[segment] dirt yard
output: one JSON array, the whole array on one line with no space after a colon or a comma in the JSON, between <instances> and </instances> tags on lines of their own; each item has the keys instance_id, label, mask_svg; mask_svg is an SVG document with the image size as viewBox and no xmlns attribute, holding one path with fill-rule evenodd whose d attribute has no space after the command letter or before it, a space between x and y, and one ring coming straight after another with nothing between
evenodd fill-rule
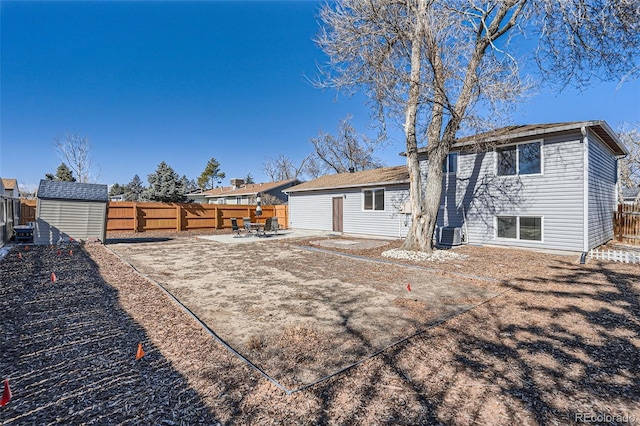
<instances>
[{"instance_id":1,"label":"dirt yard","mask_svg":"<svg viewBox=\"0 0 640 426\"><path fill-rule=\"evenodd\" d=\"M141 272L166 288L225 341L270 375L290 388L297 388L340 370L393 343L425 329L431 324L471 308L497 295L499 290L497 283L468 279L457 279L418 268L351 258L329 253L305 250L288 243L256 240L255 244L232 245L197 239L182 238L165 241L135 242L110 244L109 248ZM342 239L336 241L350 247L365 244ZM376 248L388 245L389 241L377 241Z\"/></svg>"},{"instance_id":2,"label":"dirt yard","mask_svg":"<svg viewBox=\"0 0 640 426\"><path fill-rule=\"evenodd\" d=\"M268 329L269 336L281 336L282 343L250 332L236 336L254 360L292 384L303 382L316 372L277 370L291 361L259 358L278 347L303 348L279 356L309 365L309 359L321 360L328 345L312 346L324 338L323 330L339 330L338 312L353 313L353 325L363 336L360 348L374 348L377 324L356 320L361 311L348 311L349 299L334 307L326 303L322 321L309 320L322 305L316 298L336 295L343 298L342 284L361 297L392 305L404 330L416 329L441 313L426 302L432 282L451 288L451 299L442 290L441 306L456 310L499 292L498 296L313 387L288 395L227 351L159 289L106 250L118 245L87 246L72 260L58 257L55 247L21 252L15 248L0 263L0 379L10 378L14 398L0 410L0 425L43 424L99 424L107 419L118 424L362 424L534 425L541 424L639 424L640 412L640 266L598 262L579 265L577 258L512 249L467 246L454 250L467 258L440 263L383 259L381 252L399 245L396 241L381 247L360 247L353 244L318 244L316 239L292 242L267 242L262 249L248 245L244 256L224 246L205 257L211 244L183 234L145 235L140 244L128 243L136 251L153 244L165 274L157 274L160 280L178 282L172 263L183 254L161 253L162 247L179 247L186 243L195 249L187 264L212 272L211 281L238 286L238 292L254 301L272 296L249 291L259 280L272 281L276 270L286 272L284 280L298 291L285 294L288 300L273 299L275 309L284 305L316 328L281 325L286 332ZM231 270L214 274L220 258L253 272L243 281ZM209 295L205 280L194 273L184 276ZM148 354L139 362L133 360L136 342L144 343ZM295 306L296 294L308 296L309 312ZM307 286L307 280L335 284L323 290ZM243 303L238 296L221 310L240 309ZM268 312L248 313L256 323L267 319ZM60 271L55 286L49 277L52 267ZM334 264L345 271L344 276L332 276ZM497 282L474 280L471 276L491 277ZM363 262L360 256L390 263ZM291 263L278 256L291 252ZM406 269L403 264L430 269ZM362 288L372 288L373 299Z\"/></svg>"}]
</instances>

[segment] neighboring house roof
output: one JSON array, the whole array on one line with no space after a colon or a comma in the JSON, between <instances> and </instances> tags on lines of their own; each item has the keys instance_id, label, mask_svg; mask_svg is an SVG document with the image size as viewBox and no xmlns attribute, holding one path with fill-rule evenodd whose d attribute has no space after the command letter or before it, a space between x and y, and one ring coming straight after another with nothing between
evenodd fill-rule
<instances>
[{"instance_id":1,"label":"neighboring house roof","mask_svg":"<svg viewBox=\"0 0 640 426\"><path fill-rule=\"evenodd\" d=\"M342 188L396 184L403 184L409 182L408 168L404 166L398 166L381 168L351 173L342 173L322 176L316 179L289 188L284 192L294 192Z\"/></svg>"},{"instance_id":2,"label":"neighboring house roof","mask_svg":"<svg viewBox=\"0 0 640 426\"><path fill-rule=\"evenodd\" d=\"M628 154L628 150L616 134L605 121L596 121L569 122L508 126L491 131L471 136L460 138L454 143L453 148L462 147L482 143L498 142L507 143L517 139L528 138L566 131L579 130L583 127L591 129L616 155L624 155ZM418 153L425 153L428 148L421 148Z\"/></svg>"},{"instance_id":3,"label":"neighboring house roof","mask_svg":"<svg viewBox=\"0 0 640 426\"><path fill-rule=\"evenodd\" d=\"M207 198L240 196L245 195L255 195L259 193L267 192L279 188L293 185L300 181L296 179L292 179L288 180L273 182L243 185L242 187L235 189L232 188L226 191L215 194L207 194Z\"/></svg>"},{"instance_id":4,"label":"neighboring house roof","mask_svg":"<svg viewBox=\"0 0 640 426\"><path fill-rule=\"evenodd\" d=\"M2 183L4 187L5 190L13 190L17 188L17 179L8 179L2 178Z\"/></svg>"},{"instance_id":5,"label":"neighboring house roof","mask_svg":"<svg viewBox=\"0 0 640 426\"><path fill-rule=\"evenodd\" d=\"M633 200L637 198L640 192L640 188L623 188L622 191L623 198L626 200Z\"/></svg>"},{"instance_id":6,"label":"neighboring house roof","mask_svg":"<svg viewBox=\"0 0 640 426\"><path fill-rule=\"evenodd\" d=\"M197 192L186 194L188 196L203 196L214 195L218 195L231 190L234 188L230 186L225 186L227 187L217 187L209 190L198 192Z\"/></svg>"},{"instance_id":7,"label":"neighboring house roof","mask_svg":"<svg viewBox=\"0 0 640 426\"><path fill-rule=\"evenodd\" d=\"M103 184L95 184L49 180L41 180L38 188L37 197L40 199L55 199L81 201L95 201L108 202L109 198L107 185Z\"/></svg>"}]
</instances>

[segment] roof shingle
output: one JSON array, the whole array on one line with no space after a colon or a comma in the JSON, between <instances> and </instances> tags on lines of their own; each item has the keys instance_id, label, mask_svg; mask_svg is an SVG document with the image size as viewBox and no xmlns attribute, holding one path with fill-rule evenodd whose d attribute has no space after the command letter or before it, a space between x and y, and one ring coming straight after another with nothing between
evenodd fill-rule
<instances>
[{"instance_id":1,"label":"roof shingle","mask_svg":"<svg viewBox=\"0 0 640 426\"><path fill-rule=\"evenodd\" d=\"M627 149L615 133L605 121L599 120L594 121L567 122L508 126L487 132L461 138L457 139L453 147L462 147L479 143L489 143L494 142L503 143L507 143L520 138L540 136L547 134L569 131L579 130L583 127L591 129L616 155L624 155L628 153ZM421 148L420 153L426 152L426 148Z\"/></svg>"},{"instance_id":2,"label":"roof shingle","mask_svg":"<svg viewBox=\"0 0 640 426\"><path fill-rule=\"evenodd\" d=\"M289 188L284 192L293 192L314 190L368 186L408 183L409 177L407 167L403 166L398 166L381 168L351 173L342 173L322 176L316 179Z\"/></svg>"},{"instance_id":3,"label":"roof shingle","mask_svg":"<svg viewBox=\"0 0 640 426\"><path fill-rule=\"evenodd\" d=\"M5 189L6 190L14 190L17 186L17 179L10 179L2 178L2 182Z\"/></svg>"},{"instance_id":4,"label":"roof shingle","mask_svg":"<svg viewBox=\"0 0 640 426\"><path fill-rule=\"evenodd\" d=\"M101 184L95 184L49 180L41 180L38 188L37 197L40 199L55 199L81 201L95 201L108 202L108 190L107 185Z\"/></svg>"}]
</instances>

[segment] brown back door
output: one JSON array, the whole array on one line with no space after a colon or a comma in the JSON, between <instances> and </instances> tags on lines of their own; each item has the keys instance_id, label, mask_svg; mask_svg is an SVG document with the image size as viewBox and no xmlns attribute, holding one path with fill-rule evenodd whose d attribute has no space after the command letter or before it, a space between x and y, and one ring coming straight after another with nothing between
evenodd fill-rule
<instances>
[{"instance_id":1,"label":"brown back door","mask_svg":"<svg viewBox=\"0 0 640 426\"><path fill-rule=\"evenodd\" d=\"M333 232L343 232L343 197L332 197L333 205Z\"/></svg>"}]
</instances>

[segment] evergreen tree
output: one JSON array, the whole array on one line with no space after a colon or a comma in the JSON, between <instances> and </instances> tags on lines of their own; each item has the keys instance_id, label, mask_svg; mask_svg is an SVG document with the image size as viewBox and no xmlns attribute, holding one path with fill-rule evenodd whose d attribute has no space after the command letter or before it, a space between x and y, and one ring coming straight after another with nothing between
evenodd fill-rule
<instances>
[{"instance_id":1,"label":"evergreen tree","mask_svg":"<svg viewBox=\"0 0 640 426\"><path fill-rule=\"evenodd\" d=\"M49 173L45 174L45 179L50 180L62 181L75 182L76 180L72 172L65 163L61 163L58 167L55 175Z\"/></svg>"},{"instance_id":2,"label":"evergreen tree","mask_svg":"<svg viewBox=\"0 0 640 426\"><path fill-rule=\"evenodd\" d=\"M131 181L126 185L125 198L128 201L141 201L145 188L141 180L137 174L136 174Z\"/></svg>"},{"instance_id":3,"label":"evergreen tree","mask_svg":"<svg viewBox=\"0 0 640 426\"><path fill-rule=\"evenodd\" d=\"M216 184L220 184L225 177L225 173L220 171L220 164L215 158L211 158L208 162L204 170L197 180L198 187L203 190L213 189Z\"/></svg>"},{"instance_id":4,"label":"evergreen tree","mask_svg":"<svg viewBox=\"0 0 640 426\"><path fill-rule=\"evenodd\" d=\"M111 187L109 191L109 196L112 197L118 196L124 194L126 190L126 186L118 184L119 183L114 183Z\"/></svg>"},{"instance_id":5,"label":"evergreen tree","mask_svg":"<svg viewBox=\"0 0 640 426\"><path fill-rule=\"evenodd\" d=\"M191 179L191 180L186 177L186 175L182 175L181 181L185 189L185 194L191 193L197 191L199 188L195 181Z\"/></svg>"},{"instance_id":6,"label":"evergreen tree","mask_svg":"<svg viewBox=\"0 0 640 426\"><path fill-rule=\"evenodd\" d=\"M156 172L148 175L149 186L144 193L144 199L151 201L168 202L185 202L186 200L184 183L178 175L166 162L162 161L157 168Z\"/></svg>"},{"instance_id":7,"label":"evergreen tree","mask_svg":"<svg viewBox=\"0 0 640 426\"><path fill-rule=\"evenodd\" d=\"M251 174L252 173L248 173L244 180L246 185L250 184L254 184L255 183L253 178Z\"/></svg>"}]
</instances>

